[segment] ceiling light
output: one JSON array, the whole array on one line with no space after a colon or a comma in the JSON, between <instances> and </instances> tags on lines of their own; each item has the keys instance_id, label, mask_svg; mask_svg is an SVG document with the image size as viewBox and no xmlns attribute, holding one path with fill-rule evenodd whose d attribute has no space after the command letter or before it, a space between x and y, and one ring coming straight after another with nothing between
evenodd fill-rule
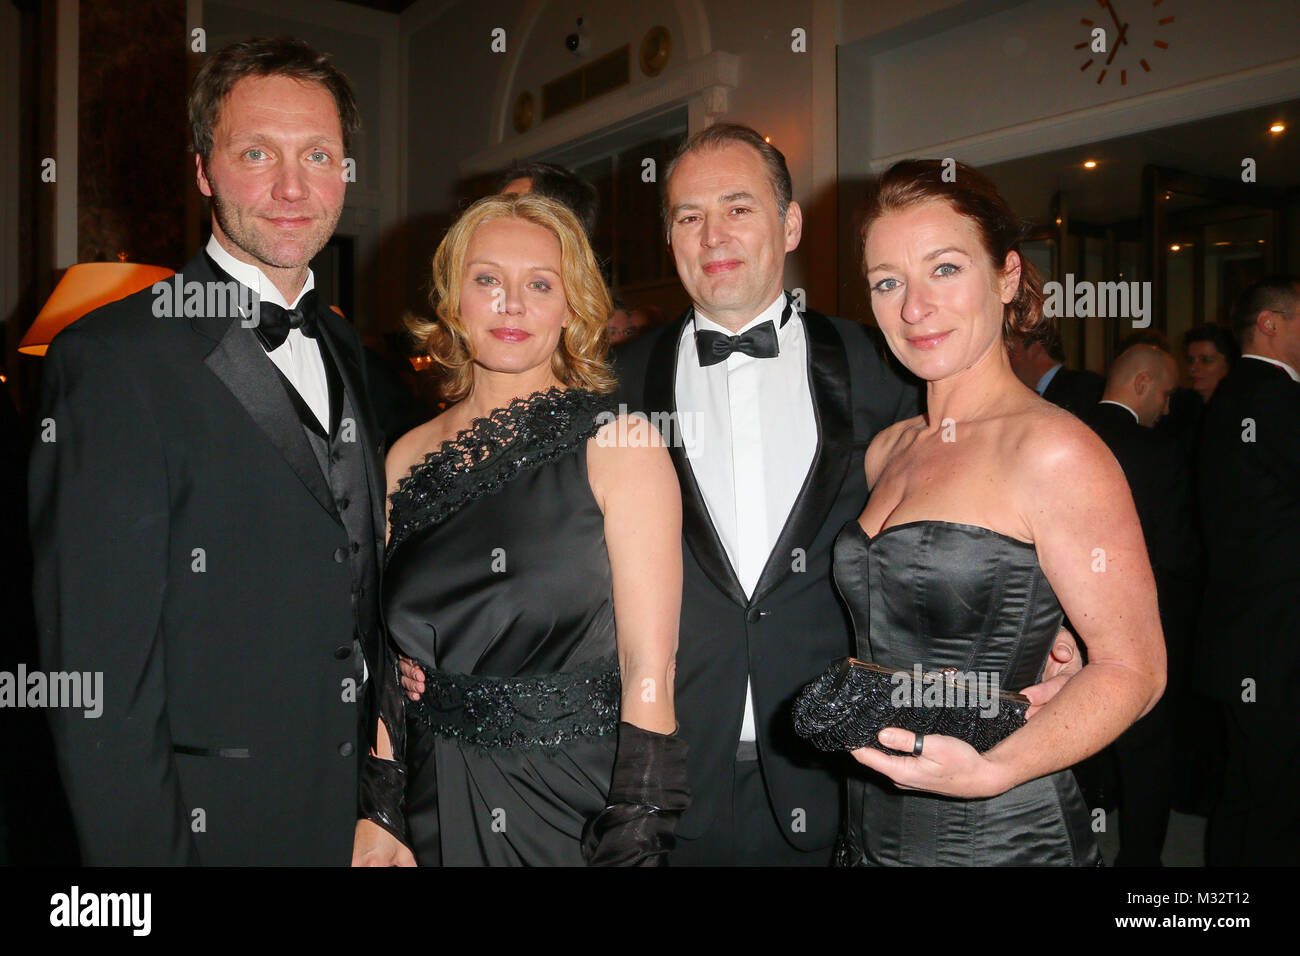
<instances>
[{"instance_id":1,"label":"ceiling light","mask_svg":"<svg viewBox=\"0 0 1300 956\"><path fill-rule=\"evenodd\" d=\"M1276 134L1284 132L1286 128L1285 124L1278 122L1273 124L1269 128L1269 132Z\"/></svg>"},{"instance_id":2,"label":"ceiling light","mask_svg":"<svg viewBox=\"0 0 1300 956\"><path fill-rule=\"evenodd\" d=\"M1084 167L1090 169L1097 167L1097 162L1094 160L1086 160L1083 164Z\"/></svg>"}]
</instances>

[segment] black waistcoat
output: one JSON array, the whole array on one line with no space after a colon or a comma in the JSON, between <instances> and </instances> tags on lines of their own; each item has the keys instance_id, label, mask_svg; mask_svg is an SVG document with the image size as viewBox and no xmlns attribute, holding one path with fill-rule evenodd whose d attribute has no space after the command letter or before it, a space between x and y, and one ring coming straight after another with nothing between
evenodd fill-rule
<instances>
[{"instance_id":1,"label":"black waistcoat","mask_svg":"<svg viewBox=\"0 0 1300 956\"><path fill-rule=\"evenodd\" d=\"M370 549L376 535L370 503L372 491L365 469L363 437L352 396L346 392L327 343L321 337L318 341L327 376L330 410L328 435L315 414L284 375L276 370L297 412L304 432L333 498L336 515L346 530L349 544L336 550L335 560L349 563L351 574L352 606L354 618L354 661L359 685L364 675L362 635L371 633L377 626L378 569Z\"/></svg>"}]
</instances>

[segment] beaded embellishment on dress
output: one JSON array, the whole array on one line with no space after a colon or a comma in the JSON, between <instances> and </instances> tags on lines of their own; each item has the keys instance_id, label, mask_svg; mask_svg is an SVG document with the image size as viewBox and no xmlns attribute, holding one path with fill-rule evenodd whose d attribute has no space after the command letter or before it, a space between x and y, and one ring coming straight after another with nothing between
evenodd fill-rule
<instances>
[{"instance_id":1,"label":"beaded embellishment on dress","mask_svg":"<svg viewBox=\"0 0 1300 956\"><path fill-rule=\"evenodd\" d=\"M592 661L576 670L526 676L498 677L440 672L425 663L427 689L418 702L407 704L409 712L433 733L481 748L555 746L576 738L616 733L619 716L621 683L616 657Z\"/></svg>"},{"instance_id":2,"label":"beaded embellishment on dress","mask_svg":"<svg viewBox=\"0 0 1300 956\"><path fill-rule=\"evenodd\" d=\"M389 553L414 532L444 520L473 499L493 493L522 472L557 459L591 438L603 425L615 419L612 397L580 389L554 387L513 401L484 418L480 418L429 454L400 480L391 496Z\"/></svg>"}]
</instances>

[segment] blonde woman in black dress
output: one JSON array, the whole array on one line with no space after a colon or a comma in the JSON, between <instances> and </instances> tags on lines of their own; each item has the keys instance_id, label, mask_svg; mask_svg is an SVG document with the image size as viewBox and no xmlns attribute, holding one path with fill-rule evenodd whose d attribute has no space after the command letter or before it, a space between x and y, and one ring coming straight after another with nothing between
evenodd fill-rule
<instances>
[{"instance_id":1,"label":"blonde woman in black dress","mask_svg":"<svg viewBox=\"0 0 1300 956\"><path fill-rule=\"evenodd\" d=\"M668 453L650 422L618 415L609 399L614 381L605 360L610 299L583 231L566 208L537 195L502 195L474 203L451 229L433 259L437 320L414 330L450 377L448 410L400 439L388 454L389 541L382 603L391 640L425 671L425 694L382 729L367 781L377 810L358 824L355 863L417 862L422 865L641 865L662 862L678 815L686 807L685 742L676 736L672 689L681 593L680 492ZM387 674L385 700L402 700L395 674Z\"/></svg>"}]
</instances>

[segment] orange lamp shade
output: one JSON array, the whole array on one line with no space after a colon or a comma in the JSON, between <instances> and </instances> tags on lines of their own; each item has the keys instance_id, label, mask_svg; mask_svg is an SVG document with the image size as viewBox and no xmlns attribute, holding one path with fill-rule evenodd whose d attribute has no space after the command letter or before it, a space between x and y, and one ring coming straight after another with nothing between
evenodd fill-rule
<instances>
[{"instance_id":1,"label":"orange lamp shade","mask_svg":"<svg viewBox=\"0 0 1300 956\"><path fill-rule=\"evenodd\" d=\"M69 325L100 306L116 301L172 276L175 271L167 268L127 262L97 262L72 265L60 281L18 346L20 352L42 357L56 335Z\"/></svg>"}]
</instances>

